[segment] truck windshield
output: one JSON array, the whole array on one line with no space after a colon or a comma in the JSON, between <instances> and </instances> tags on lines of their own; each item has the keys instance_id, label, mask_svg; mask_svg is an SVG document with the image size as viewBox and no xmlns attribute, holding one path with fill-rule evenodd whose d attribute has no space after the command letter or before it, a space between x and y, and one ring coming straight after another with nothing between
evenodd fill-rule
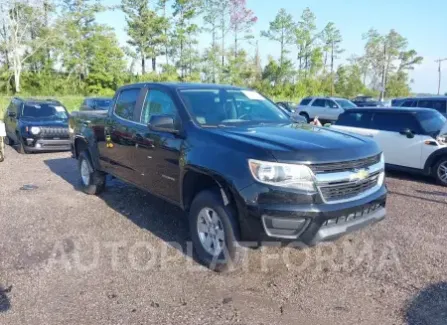
<instances>
[{"instance_id":1,"label":"truck windshield","mask_svg":"<svg viewBox=\"0 0 447 325\"><path fill-rule=\"evenodd\" d=\"M214 126L235 125L245 123L250 124L273 123L289 123L291 118L274 104L258 93L250 90L216 89L181 89L179 93L188 110L198 123L205 126Z\"/></svg>"},{"instance_id":2,"label":"truck windshield","mask_svg":"<svg viewBox=\"0 0 447 325\"><path fill-rule=\"evenodd\" d=\"M38 103L34 104L25 104L22 113L22 117L29 118L34 118L55 119L68 119L68 115L66 109L62 106L55 104Z\"/></svg>"},{"instance_id":3,"label":"truck windshield","mask_svg":"<svg viewBox=\"0 0 447 325\"><path fill-rule=\"evenodd\" d=\"M423 112L418 112L416 115L420 123L423 130L428 134L435 137L438 136L441 130L447 121L447 119L440 113L436 111L425 111Z\"/></svg>"}]
</instances>

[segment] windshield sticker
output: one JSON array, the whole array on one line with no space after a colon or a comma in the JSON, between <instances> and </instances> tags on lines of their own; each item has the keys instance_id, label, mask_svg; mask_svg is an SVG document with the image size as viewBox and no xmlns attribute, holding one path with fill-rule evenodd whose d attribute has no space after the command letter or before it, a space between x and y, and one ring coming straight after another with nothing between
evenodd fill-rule
<instances>
[{"instance_id":1,"label":"windshield sticker","mask_svg":"<svg viewBox=\"0 0 447 325\"><path fill-rule=\"evenodd\" d=\"M54 107L57 112L65 112L65 111L64 107L60 106L54 106Z\"/></svg>"},{"instance_id":2,"label":"windshield sticker","mask_svg":"<svg viewBox=\"0 0 447 325\"><path fill-rule=\"evenodd\" d=\"M254 91L250 91L244 90L241 92L247 97L252 100L257 100L264 101L266 100L263 96L258 93Z\"/></svg>"}]
</instances>

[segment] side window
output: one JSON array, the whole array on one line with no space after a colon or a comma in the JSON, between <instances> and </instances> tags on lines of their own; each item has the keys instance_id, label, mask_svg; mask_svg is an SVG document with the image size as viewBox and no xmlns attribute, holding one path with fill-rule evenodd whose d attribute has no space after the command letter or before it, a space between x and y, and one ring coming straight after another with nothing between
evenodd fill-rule
<instances>
[{"instance_id":1,"label":"side window","mask_svg":"<svg viewBox=\"0 0 447 325\"><path fill-rule=\"evenodd\" d=\"M177 110L170 96L162 91L156 90L149 90L142 110L141 118L140 122L144 124L149 123L151 116L156 115L170 115L177 118Z\"/></svg>"},{"instance_id":2,"label":"side window","mask_svg":"<svg viewBox=\"0 0 447 325\"><path fill-rule=\"evenodd\" d=\"M371 128L371 123L372 113L368 112L345 112L339 116L339 118L335 124L338 125L355 127L360 128L364 128L368 129Z\"/></svg>"},{"instance_id":3,"label":"side window","mask_svg":"<svg viewBox=\"0 0 447 325\"><path fill-rule=\"evenodd\" d=\"M419 101L417 106L419 107L426 108L432 108L432 104L433 104L431 100L426 99L422 99L420 100Z\"/></svg>"},{"instance_id":4,"label":"side window","mask_svg":"<svg viewBox=\"0 0 447 325\"><path fill-rule=\"evenodd\" d=\"M311 98L304 98L300 103L300 105L306 106L307 105L311 102Z\"/></svg>"},{"instance_id":5,"label":"side window","mask_svg":"<svg viewBox=\"0 0 447 325\"><path fill-rule=\"evenodd\" d=\"M415 106L416 102L415 100L408 100L404 101L401 105L398 106L407 107L411 107Z\"/></svg>"},{"instance_id":6,"label":"side window","mask_svg":"<svg viewBox=\"0 0 447 325\"><path fill-rule=\"evenodd\" d=\"M373 118L372 127L374 129L385 131L394 132L399 132L405 129L409 129L415 133L420 133L420 128L418 123L416 119L412 114L396 113L376 113Z\"/></svg>"},{"instance_id":7,"label":"side window","mask_svg":"<svg viewBox=\"0 0 447 325\"><path fill-rule=\"evenodd\" d=\"M330 100L326 100L326 102L325 106L329 108L338 108L338 106L334 101Z\"/></svg>"},{"instance_id":8,"label":"side window","mask_svg":"<svg viewBox=\"0 0 447 325\"><path fill-rule=\"evenodd\" d=\"M325 107L325 104L326 100L322 99L316 99L312 104L311 106L316 107Z\"/></svg>"},{"instance_id":9,"label":"side window","mask_svg":"<svg viewBox=\"0 0 447 325\"><path fill-rule=\"evenodd\" d=\"M432 104L431 108L432 108L438 111L443 114L446 114L446 100L432 100Z\"/></svg>"},{"instance_id":10,"label":"side window","mask_svg":"<svg viewBox=\"0 0 447 325\"><path fill-rule=\"evenodd\" d=\"M126 89L121 91L116 102L115 109L115 114L120 117L124 119L132 121L134 120L133 116L136 105L140 91L140 89L133 88L135 89Z\"/></svg>"}]
</instances>

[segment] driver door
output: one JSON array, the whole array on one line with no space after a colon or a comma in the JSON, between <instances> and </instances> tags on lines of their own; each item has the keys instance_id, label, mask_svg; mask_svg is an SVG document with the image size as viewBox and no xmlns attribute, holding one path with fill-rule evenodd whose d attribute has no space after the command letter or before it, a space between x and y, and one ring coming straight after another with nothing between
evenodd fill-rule
<instances>
[{"instance_id":1,"label":"driver door","mask_svg":"<svg viewBox=\"0 0 447 325\"><path fill-rule=\"evenodd\" d=\"M179 192L180 164L180 152L183 141L181 137L172 133L151 130L147 127L151 117L155 115L169 115L174 117L178 130L180 130L180 120L177 108L170 94L163 90L154 88L149 88L142 108L139 129L136 135L137 147L137 152L139 164L138 168L141 172L142 176L139 181L140 185L157 195L161 196L176 203L180 202Z\"/></svg>"}]
</instances>

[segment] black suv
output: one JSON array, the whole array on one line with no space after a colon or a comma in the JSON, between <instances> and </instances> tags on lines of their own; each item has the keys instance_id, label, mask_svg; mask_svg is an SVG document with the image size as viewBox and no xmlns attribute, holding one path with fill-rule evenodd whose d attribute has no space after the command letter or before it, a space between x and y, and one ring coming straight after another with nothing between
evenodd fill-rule
<instances>
[{"instance_id":1,"label":"black suv","mask_svg":"<svg viewBox=\"0 0 447 325\"><path fill-rule=\"evenodd\" d=\"M431 108L436 110L445 116L447 116L447 96L430 96L432 97L426 96L428 97L417 97L402 99L398 105L402 107L412 107Z\"/></svg>"},{"instance_id":2,"label":"black suv","mask_svg":"<svg viewBox=\"0 0 447 325\"><path fill-rule=\"evenodd\" d=\"M248 241L257 243L270 240L296 241L312 244L336 238L344 234L366 226L385 217L386 188L384 182L384 161L380 150L374 141L363 137L301 123L296 123L272 102L258 93L249 89L227 86L196 84L143 83L130 85L118 89L108 115L95 117L71 116L70 124L73 129L73 154L78 160L81 184L87 194L97 194L104 189L107 173L150 192L182 208L189 216L191 236L197 256L203 263L218 270L224 268L233 257L238 246L237 242Z\"/></svg>"},{"instance_id":3,"label":"black suv","mask_svg":"<svg viewBox=\"0 0 447 325\"><path fill-rule=\"evenodd\" d=\"M4 120L6 128L7 140L11 146L17 144L19 153L24 153L42 151L63 151L70 150L70 146L68 122L69 115L65 107L59 101L51 100L24 99L18 98L13 98L7 110Z\"/></svg>"}]
</instances>

